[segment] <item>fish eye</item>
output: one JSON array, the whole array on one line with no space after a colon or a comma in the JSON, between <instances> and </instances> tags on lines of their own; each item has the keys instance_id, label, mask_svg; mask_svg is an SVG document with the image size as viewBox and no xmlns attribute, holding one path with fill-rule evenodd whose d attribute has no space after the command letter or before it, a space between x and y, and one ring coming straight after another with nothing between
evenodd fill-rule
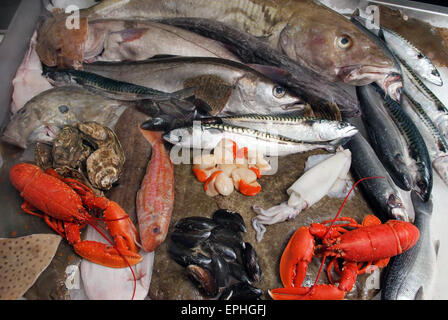
<instances>
[{"instance_id":1,"label":"fish eye","mask_svg":"<svg viewBox=\"0 0 448 320\"><path fill-rule=\"evenodd\" d=\"M69 107L65 105L62 105L58 107L59 111L64 114L65 112L66 114L69 110Z\"/></svg>"},{"instance_id":2,"label":"fish eye","mask_svg":"<svg viewBox=\"0 0 448 320\"><path fill-rule=\"evenodd\" d=\"M280 86L275 86L273 89L273 95L277 98L281 98L285 96L286 92L285 88L284 88Z\"/></svg>"},{"instance_id":3,"label":"fish eye","mask_svg":"<svg viewBox=\"0 0 448 320\"><path fill-rule=\"evenodd\" d=\"M343 36L339 36L336 40L336 43L339 48L345 50L351 47L353 42L350 36L346 35L341 35Z\"/></svg>"}]
</instances>

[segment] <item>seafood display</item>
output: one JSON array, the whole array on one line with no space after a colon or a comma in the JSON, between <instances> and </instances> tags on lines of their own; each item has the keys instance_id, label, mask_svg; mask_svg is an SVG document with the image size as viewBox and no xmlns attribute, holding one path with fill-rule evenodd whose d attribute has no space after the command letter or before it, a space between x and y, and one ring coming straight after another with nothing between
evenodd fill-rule
<instances>
[{"instance_id":1,"label":"seafood display","mask_svg":"<svg viewBox=\"0 0 448 320\"><path fill-rule=\"evenodd\" d=\"M442 252L437 227L443 229L444 194L448 187L448 129L446 99L448 47L436 53L419 38L448 29L423 27L414 36L396 25L392 17L420 21L378 4L382 21L377 29L369 26L367 3L343 10L329 0L230 0L226 1L180 0L83 0L78 12L65 1L46 3L46 10L27 36L30 41L7 80L9 119L1 129L0 191L3 209L0 222L0 299L147 300L274 300L431 299Z\"/></svg>"},{"instance_id":2,"label":"seafood display","mask_svg":"<svg viewBox=\"0 0 448 320\"><path fill-rule=\"evenodd\" d=\"M218 209L211 218L193 216L184 218L176 222L174 230L171 234L171 242L169 250L172 259L185 268L188 276L205 297L213 298L218 296L219 300L256 300L262 295L262 291L252 285L262 280L262 270L259 264L257 253L249 242L244 242L241 232L246 232L246 227L243 217L238 213L223 209Z\"/></svg>"},{"instance_id":3,"label":"seafood display","mask_svg":"<svg viewBox=\"0 0 448 320\"><path fill-rule=\"evenodd\" d=\"M50 234L34 234L28 236L16 238L4 239L0 239L0 264L2 271L0 277L0 300L14 300L18 299L31 287L42 272L48 267L54 256L61 240L61 236ZM30 252L37 253L30 256Z\"/></svg>"},{"instance_id":4,"label":"seafood display","mask_svg":"<svg viewBox=\"0 0 448 320\"><path fill-rule=\"evenodd\" d=\"M268 209L264 209L256 205L253 208L257 216L253 218L252 223L254 228L257 232L257 241L261 241L266 230L265 225L269 225L290 219L293 219L302 211L313 205L324 197L332 189L339 179L345 179L351 164L351 152L348 150L343 150L330 157L316 165L304 173L287 191L289 197L288 201Z\"/></svg>"}]
</instances>

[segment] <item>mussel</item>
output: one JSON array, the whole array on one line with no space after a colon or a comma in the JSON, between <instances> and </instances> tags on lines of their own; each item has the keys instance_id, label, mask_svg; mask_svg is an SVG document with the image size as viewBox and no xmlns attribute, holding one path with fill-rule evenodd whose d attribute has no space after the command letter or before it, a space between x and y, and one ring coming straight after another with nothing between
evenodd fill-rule
<instances>
[{"instance_id":1,"label":"mussel","mask_svg":"<svg viewBox=\"0 0 448 320\"><path fill-rule=\"evenodd\" d=\"M205 230L195 230L187 232L185 232L178 230L176 230L171 233L171 240L184 246L188 248L192 248L196 246L201 242L207 239L211 235L211 231Z\"/></svg>"},{"instance_id":2,"label":"mussel","mask_svg":"<svg viewBox=\"0 0 448 320\"><path fill-rule=\"evenodd\" d=\"M229 278L230 272L228 263L220 256L215 254L213 255L212 256L212 263L211 265L214 277L215 277L217 286L220 287L227 287L227 286L229 282Z\"/></svg>"},{"instance_id":3,"label":"mussel","mask_svg":"<svg viewBox=\"0 0 448 320\"><path fill-rule=\"evenodd\" d=\"M176 229L184 231L188 231L197 230L199 231L206 230L210 231L211 230L217 226L216 222L209 218L197 216L190 216L192 217L188 217L178 220L174 225Z\"/></svg>"},{"instance_id":4,"label":"mussel","mask_svg":"<svg viewBox=\"0 0 448 320\"><path fill-rule=\"evenodd\" d=\"M209 270L197 265L191 264L186 267L187 275L192 282L197 286L201 293L208 297L215 297L218 293L218 287L216 281L214 277Z\"/></svg>"},{"instance_id":5,"label":"mussel","mask_svg":"<svg viewBox=\"0 0 448 320\"><path fill-rule=\"evenodd\" d=\"M204 255L189 248L187 248L172 241L169 248L169 253L172 259L177 262L180 266L186 267L191 264L199 265L205 268L211 264L211 258Z\"/></svg>"},{"instance_id":6,"label":"mussel","mask_svg":"<svg viewBox=\"0 0 448 320\"><path fill-rule=\"evenodd\" d=\"M221 225L232 230L236 232L246 232L247 230L245 223L243 218L239 213L225 209L219 209L213 214L212 219Z\"/></svg>"},{"instance_id":7,"label":"mussel","mask_svg":"<svg viewBox=\"0 0 448 320\"><path fill-rule=\"evenodd\" d=\"M248 275L251 281L257 281L255 282L261 281L262 277L262 272L259 264L258 257L255 250L251 244L247 242L245 242L243 247L244 247L242 251L242 256L243 264Z\"/></svg>"},{"instance_id":8,"label":"mussel","mask_svg":"<svg viewBox=\"0 0 448 320\"><path fill-rule=\"evenodd\" d=\"M205 241L201 243L201 249L202 249L209 254L218 254L228 261L233 261L237 259L237 254L235 250L231 247L219 242L215 242L208 239L208 240Z\"/></svg>"},{"instance_id":9,"label":"mussel","mask_svg":"<svg viewBox=\"0 0 448 320\"><path fill-rule=\"evenodd\" d=\"M233 231L223 226L218 226L211 231L210 239L215 242L222 243L235 248L240 248L243 246L244 242L241 234L242 233Z\"/></svg>"}]
</instances>

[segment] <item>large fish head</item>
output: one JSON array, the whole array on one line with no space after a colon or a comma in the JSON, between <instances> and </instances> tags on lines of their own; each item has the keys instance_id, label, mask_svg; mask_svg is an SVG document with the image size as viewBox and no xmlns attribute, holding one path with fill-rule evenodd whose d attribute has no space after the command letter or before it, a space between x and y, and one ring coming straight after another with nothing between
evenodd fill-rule
<instances>
[{"instance_id":1,"label":"large fish head","mask_svg":"<svg viewBox=\"0 0 448 320\"><path fill-rule=\"evenodd\" d=\"M51 101L46 99L42 99L38 96L30 101L12 117L6 128L2 138L4 141L25 149L29 142L42 141L40 142L50 141L55 138L59 130L57 129L64 125L74 123L77 119L69 104L65 104L58 101ZM45 104L41 104L40 101L45 101Z\"/></svg>"},{"instance_id":2,"label":"large fish head","mask_svg":"<svg viewBox=\"0 0 448 320\"><path fill-rule=\"evenodd\" d=\"M238 79L237 86L241 103L244 104L249 113L266 114L271 114L286 113L305 110L307 105L303 99L295 95L282 86L259 74L247 74Z\"/></svg>"},{"instance_id":3,"label":"large fish head","mask_svg":"<svg viewBox=\"0 0 448 320\"><path fill-rule=\"evenodd\" d=\"M305 13L291 19L280 34L279 45L281 50L289 57L307 66L332 81L341 81L353 85L364 85L383 78L388 74L395 71L393 61L385 55L379 47L347 19L340 15L331 11L324 10L318 12Z\"/></svg>"}]
</instances>

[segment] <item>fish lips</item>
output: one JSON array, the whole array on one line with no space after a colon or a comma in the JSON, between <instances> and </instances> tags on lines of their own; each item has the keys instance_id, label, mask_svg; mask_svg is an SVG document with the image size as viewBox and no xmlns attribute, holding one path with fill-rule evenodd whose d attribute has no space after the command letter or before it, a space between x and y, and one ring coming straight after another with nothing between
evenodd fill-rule
<instances>
[{"instance_id":1,"label":"fish lips","mask_svg":"<svg viewBox=\"0 0 448 320\"><path fill-rule=\"evenodd\" d=\"M391 74L397 74L397 72L394 68L369 65L354 65L350 66L336 67L336 73L341 81L348 84L359 86L366 85L376 81L380 81L384 79Z\"/></svg>"},{"instance_id":2,"label":"fish lips","mask_svg":"<svg viewBox=\"0 0 448 320\"><path fill-rule=\"evenodd\" d=\"M304 110L307 108L308 104L303 101L299 100L289 104L282 105L281 108L286 111L299 111Z\"/></svg>"}]
</instances>

